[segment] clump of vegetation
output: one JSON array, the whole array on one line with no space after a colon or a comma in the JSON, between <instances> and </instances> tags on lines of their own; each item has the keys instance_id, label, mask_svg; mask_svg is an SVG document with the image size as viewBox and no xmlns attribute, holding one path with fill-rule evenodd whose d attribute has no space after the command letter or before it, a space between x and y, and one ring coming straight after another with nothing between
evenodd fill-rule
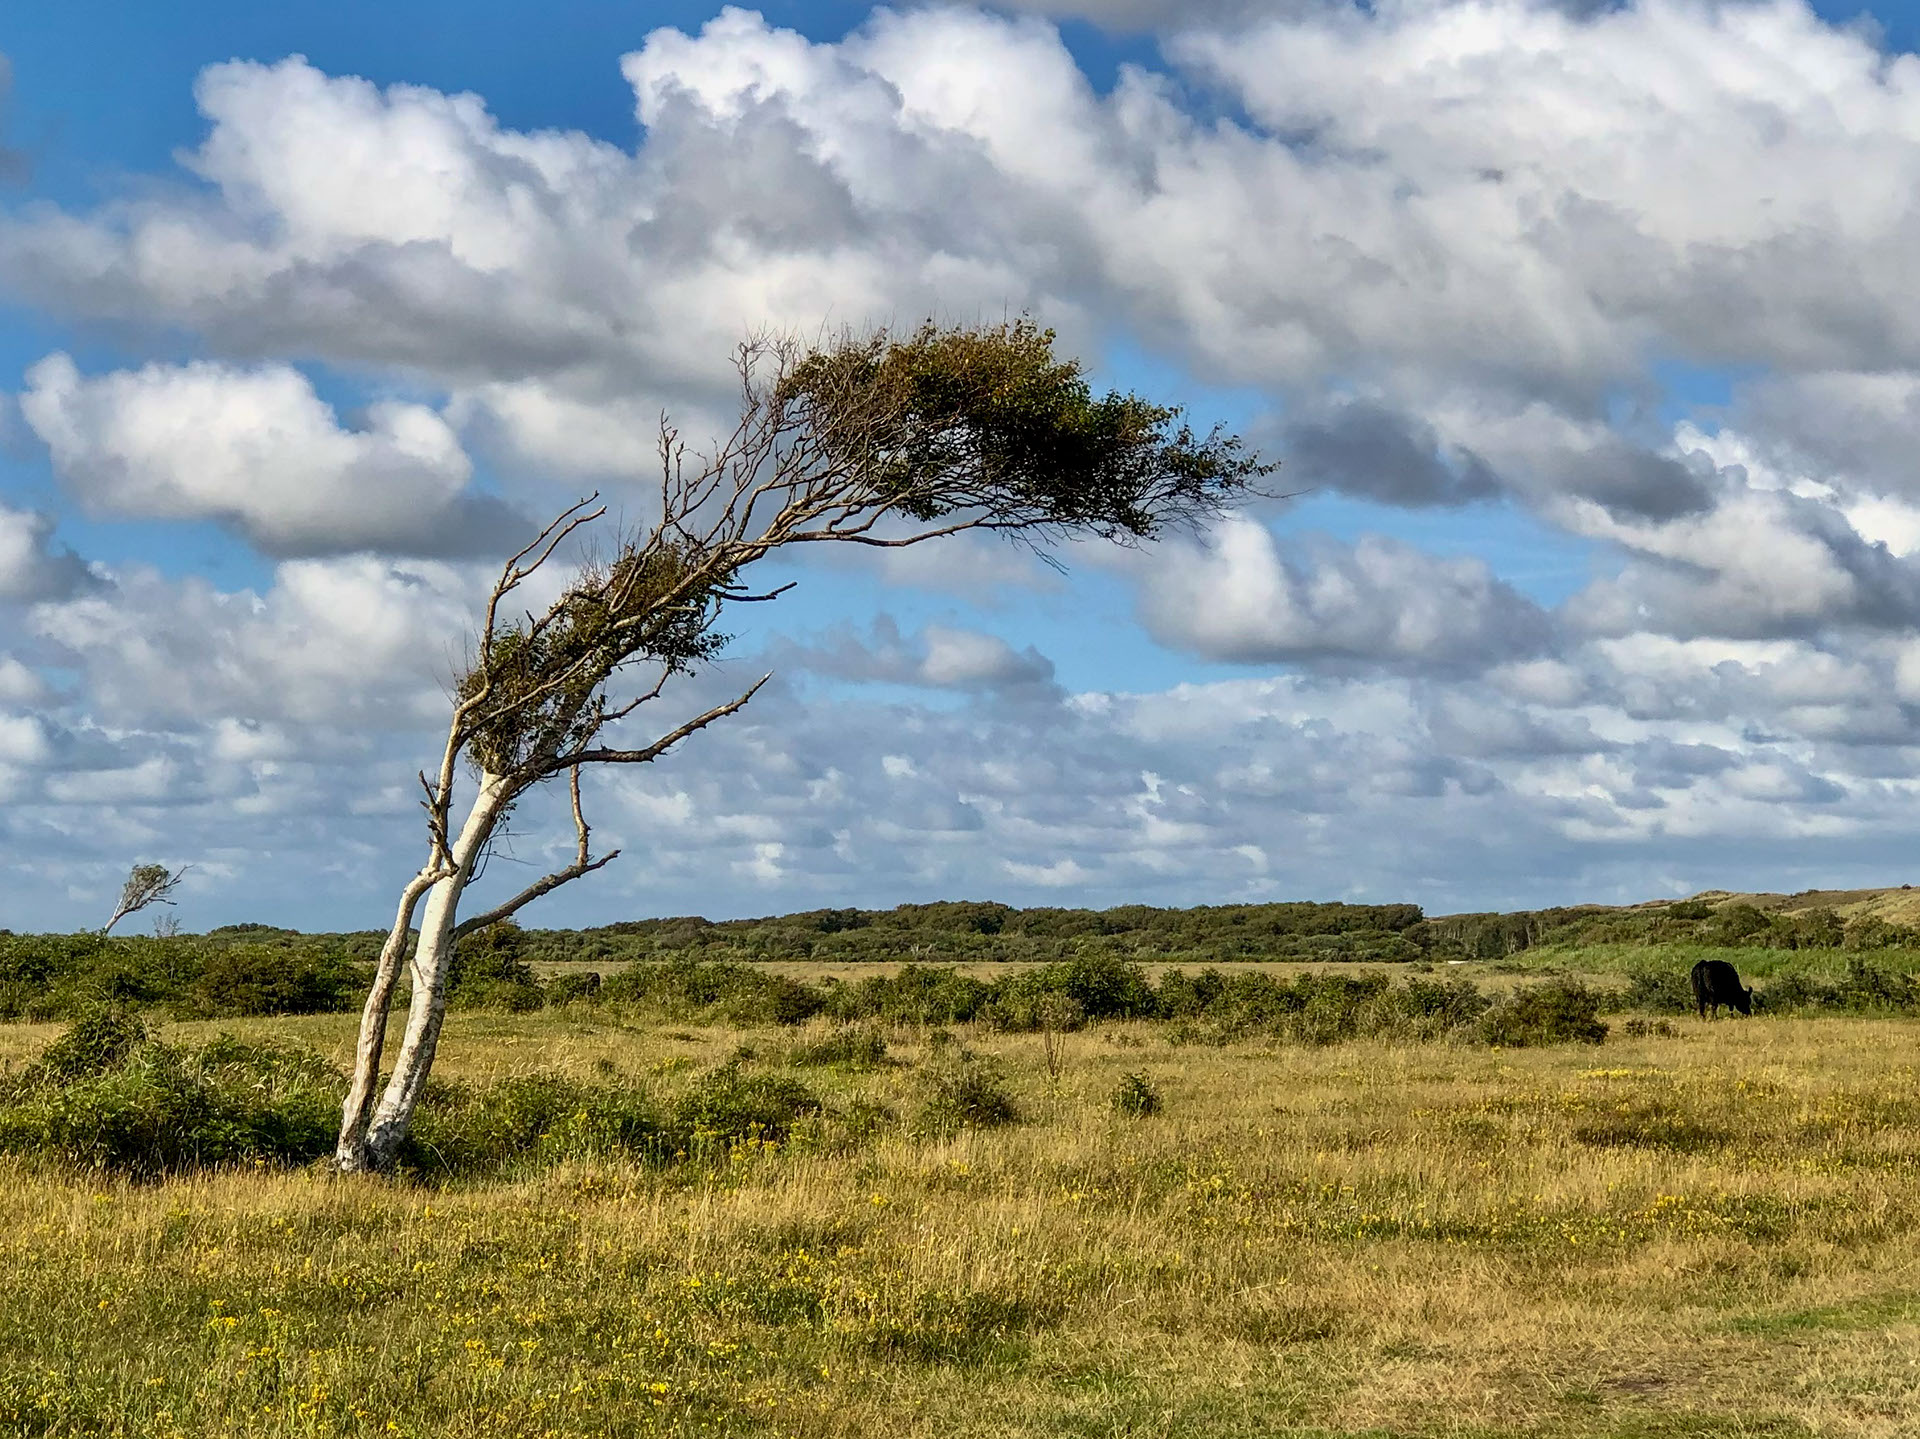
<instances>
[{"instance_id":1,"label":"clump of vegetation","mask_svg":"<svg viewBox=\"0 0 1920 1439\"><path fill-rule=\"evenodd\" d=\"M807 1085L787 1075L746 1073L738 1064L725 1064L702 1078L680 1100L675 1109L676 1138L688 1153L728 1147L745 1139L778 1142L787 1139L798 1121L822 1113L822 1101Z\"/></svg>"},{"instance_id":2,"label":"clump of vegetation","mask_svg":"<svg viewBox=\"0 0 1920 1439\"><path fill-rule=\"evenodd\" d=\"M260 945L243 944L223 948L207 956L188 993L170 1006L181 1017L245 1017L335 1012L350 1009L358 1002L366 983L364 967L338 956L316 956Z\"/></svg>"},{"instance_id":3,"label":"clump of vegetation","mask_svg":"<svg viewBox=\"0 0 1920 1439\"><path fill-rule=\"evenodd\" d=\"M1021 1115L999 1063L961 1047L935 1057L917 1075L920 1098L917 1114L918 1126L925 1132L942 1134L964 1129L985 1129L1019 1122Z\"/></svg>"},{"instance_id":4,"label":"clump of vegetation","mask_svg":"<svg viewBox=\"0 0 1920 1439\"><path fill-rule=\"evenodd\" d=\"M1416 977L1396 986L1383 974L1301 974L1289 980L1247 971L1228 976L1212 969L1193 975L1170 973L1162 982L1159 995L1161 1013L1177 1021L1171 1036L1178 1041L1224 1043L1257 1033L1316 1046L1369 1037L1432 1040L1467 1033L1491 1002L1466 980L1439 981Z\"/></svg>"},{"instance_id":5,"label":"clump of vegetation","mask_svg":"<svg viewBox=\"0 0 1920 1439\"><path fill-rule=\"evenodd\" d=\"M458 1175L490 1173L519 1164L544 1165L558 1160L622 1157L649 1159L672 1153L678 1146L677 1130L646 1089L633 1083L584 1084L556 1074L538 1073L504 1078L482 1087L438 1080L431 1081L402 1155L402 1165L418 1173Z\"/></svg>"},{"instance_id":6,"label":"clump of vegetation","mask_svg":"<svg viewBox=\"0 0 1920 1439\"><path fill-rule=\"evenodd\" d=\"M832 988L826 999L825 1012L842 1021L877 1019L891 1024L948 1025L974 1020L993 995L993 985L950 967L916 963L904 965L891 974L878 974Z\"/></svg>"},{"instance_id":7,"label":"clump of vegetation","mask_svg":"<svg viewBox=\"0 0 1920 1439\"><path fill-rule=\"evenodd\" d=\"M685 1159L723 1157L741 1143L782 1144L800 1121L823 1113L822 1101L805 1085L785 1076L747 1073L736 1061L702 1076L674 1102L664 1105L645 1086L632 1082L584 1083L551 1072L512 1076L481 1087L431 1080L402 1157L403 1166L424 1174L468 1175L494 1173L523 1166L541 1168L558 1161L615 1158L664 1163Z\"/></svg>"},{"instance_id":8,"label":"clump of vegetation","mask_svg":"<svg viewBox=\"0 0 1920 1439\"><path fill-rule=\"evenodd\" d=\"M1623 1007L1634 1010L1659 1014L1682 1014L1694 1012L1696 1004L1687 970L1680 968L1644 965L1629 972L1627 988L1621 1000Z\"/></svg>"},{"instance_id":9,"label":"clump of vegetation","mask_svg":"<svg viewBox=\"0 0 1920 1439\"><path fill-rule=\"evenodd\" d=\"M1835 983L1804 973L1789 973L1773 977L1756 997L1762 1010L1788 1011L1812 1009L1855 1013L1906 1012L1920 1006L1920 989L1910 975L1873 963L1856 954L1849 957L1844 975Z\"/></svg>"},{"instance_id":10,"label":"clump of vegetation","mask_svg":"<svg viewBox=\"0 0 1920 1439\"><path fill-rule=\"evenodd\" d=\"M531 966L520 955L525 940L519 926L510 919L495 922L458 939L448 970L448 1003L454 1008L528 1012L542 1008L548 999Z\"/></svg>"},{"instance_id":11,"label":"clump of vegetation","mask_svg":"<svg viewBox=\"0 0 1920 1439\"><path fill-rule=\"evenodd\" d=\"M239 1163L305 1164L331 1153L338 1129L345 1077L319 1054L295 1045L251 1043L223 1034L200 1046L171 1045L156 1038L138 1016L123 1009L103 1008L85 1015L22 1070L0 1077L0 1150L143 1178ZM441 1177L490 1174L520 1166L615 1156L653 1162L726 1153L741 1142L782 1143L801 1121L822 1113L824 1106L810 1088L789 1076L747 1073L735 1063L702 1076L671 1105L662 1105L644 1086L609 1076L606 1083L586 1083L553 1073L518 1074L479 1086L440 1080L431 1082L401 1161L414 1173ZM845 1127L848 1134L871 1132L884 1109L869 1104Z\"/></svg>"},{"instance_id":12,"label":"clump of vegetation","mask_svg":"<svg viewBox=\"0 0 1920 1439\"><path fill-rule=\"evenodd\" d=\"M0 1152L47 1156L75 1165L147 1178L171 1172L243 1162L305 1163L332 1150L345 1082L318 1056L290 1046L247 1044L223 1035L201 1047L173 1046L155 1039L136 1017L108 1007L86 1014L21 1073L0 1079Z\"/></svg>"},{"instance_id":13,"label":"clump of vegetation","mask_svg":"<svg viewBox=\"0 0 1920 1439\"><path fill-rule=\"evenodd\" d=\"M872 1069L886 1062L889 1049L885 1036L879 1028L870 1024L843 1024L802 1040L789 1048L785 1055L788 1064L801 1067L839 1067L851 1069Z\"/></svg>"},{"instance_id":14,"label":"clump of vegetation","mask_svg":"<svg viewBox=\"0 0 1920 1439\"><path fill-rule=\"evenodd\" d=\"M1145 1117L1160 1113L1164 1106L1163 1097L1159 1089L1145 1073L1131 1072L1124 1076L1110 1095L1109 1106L1114 1112L1131 1117Z\"/></svg>"},{"instance_id":15,"label":"clump of vegetation","mask_svg":"<svg viewBox=\"0 0 1920 1439\"><path fill-rule=\"evenodd\" d=\"M1024 972L997 983L994 995L977 1017L999 1029L1026 1031L1076 1029L1088 1019L1144 1018L1156 1012L1157 998L1145 970L1138 964L1095 951Z\"/></svg>"},{"instance_id":16,"label":"clump of vegetation","mask_svg":"<svg viewBox=\"0 0 1920 1439\"><path fill-rule=\"evenodd\" d=\"M119 1069L138 1051L155 1042L148 1027L135 1011L113 1006L103 1006L84 1015L63 1034L48 1045L22 1078L25 1085L48 1083L61 1084Z\"/></svg>"},{"instance_id":17,"label":"clump of vegetation","mask_svg":"<svg viewBox=\"0 0 1920 1439\"><path fill-rule=\"evenodd\" d=\"M184 1017L212 1018L345 1011L358 1007L371 975L367 960L378 947L377 937L365 935L301 935L248 924L199 935L105 937L98 935L0 935L0 1020L70 1020L110 1004L164 1007Z\"/></svg>"},{"instance_id":18,"label":"clump of vegetation","mask_svg":"<svg viewBox=\"0 0 1920 1439\"><path fill-rule=\"evenodd\" d=\"M596 971L561 973L554 976L544 985L544 1002L550 1006L562 1006L573 1003L591 1003L597 1000L603 982L601 974Z\"/></svg>"},{"instance_id":19,"label":"clump of vegetation","mask_svg":"<svg viewBox=\"0 0 1920 1439\"><path fill-rule=\"evenodd\" d=\"M1563 980L1522 988L1486 1011L1478 1023L1481 1040L1494 1046L1514 1048L1572 1042L1600 1044L1608 1033L1608 1025L1598 1017L1600 996L1577 981Z\"/></svg>"},{"instance_id":20,"label":"clump of vegetation","mask_svg":"<svg viewBox=\"0 0 1920 1439\"><path fill-rule=\"evenodd\" d=\"M654 1017L684 1022L719 1022L739 1025L798 1024L820 1012L827 1002L819 990L786 977L739 962L677 960L635 965L607 980L599 989L600 1002L623 1006Z\"/></svg>"}]
</instances>

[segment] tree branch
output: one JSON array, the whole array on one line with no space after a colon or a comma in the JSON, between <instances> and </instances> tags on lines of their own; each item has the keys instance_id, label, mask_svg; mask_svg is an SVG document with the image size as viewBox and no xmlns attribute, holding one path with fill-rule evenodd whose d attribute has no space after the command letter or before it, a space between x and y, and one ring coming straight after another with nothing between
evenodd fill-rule
<instances>
[{"instance_id":1,"label":"tree branch","mask_svg":"<svg viewBox=\"0 0 1920 1439\"><path fill-rule=\"evenodd\" d=\"M677 727L666 735L641 749L628 751L605 749L584 750L561 756L548 767L546 773L556 773L563 769L577 770L578 766L589 763L642 763L654 760L675 744L710 724L743 708L772 677L769 672L738 698L712 709Z\"/></svg>"},{"instance_id":2,"label":"tree branch","mask_svg":"<svg viewBox=\"0 0 1920 1439\"><path fill-rule=\"evenodd\" d=\"M482 914L463 921L454 927L452 934L456 940L466 934L508 918L527 904L576 879L606 866L622 852L616 849L597 860L589 860L590 829L584 818L581 799L579 772L576 767L570 774L572 807L577 833L577 849L574 863L543 878L502 904Z\"/></svg>"}]
</instances>

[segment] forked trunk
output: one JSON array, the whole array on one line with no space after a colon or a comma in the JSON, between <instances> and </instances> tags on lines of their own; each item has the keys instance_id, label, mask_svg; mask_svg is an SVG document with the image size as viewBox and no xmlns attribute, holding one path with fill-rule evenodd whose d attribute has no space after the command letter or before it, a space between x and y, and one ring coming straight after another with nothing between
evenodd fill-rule
<instances>
[{"instance_id":1,"label":"forked trunk","mask_svg":"<svg viewBox=\"0 0 1920 1439\"><path fill-rule=\"evenodd\" d=\"M452 872L434 881L418 876L403 896L395 927L386 945L362 1019L352 1087L345 1105L336 1162L342 1172L386 1169L397 1157L431 1068L444 1016L459 901L477 860L512 795L508 781L499 776L483 775L469 815L451 848ZM393 1071L377 1104L368 1111L385 1039L388 1007L397 979L411 915L422 885L426 886L418 939L412 962L412 986L407 1023Z\"/></svg>"}]
</instances>

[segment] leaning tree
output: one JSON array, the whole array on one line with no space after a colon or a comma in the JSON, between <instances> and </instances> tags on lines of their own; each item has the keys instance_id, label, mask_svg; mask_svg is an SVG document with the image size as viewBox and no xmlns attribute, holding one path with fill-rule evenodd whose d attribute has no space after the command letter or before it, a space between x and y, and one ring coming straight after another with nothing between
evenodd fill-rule
<instances>
[{"instance_id":1,"label":"leaning tree","mask_svg":"<svg viewBox=\"0 0 1920 1439\"><path fill-rule=\"evenodd\" d=\"M120 898L109 920L99 933L106 935L124 918L154 904L173 905L172 894L187 872L187 865L173 871L160 864L145 863L133 865L123 886Z\"/></svg>"},{"instance_id":2,"label":"leaning tree","mask_svg":"<svg viewBox=\"0 0 1920 1439\"><path fill-rule=\"evenodd\" d=\"M592 496L564 512L504 567L488 601L472 663L458 681L439 767L424 773L427 861L406 884L365 1005L336 1157L342 1170L382 1169L395 1159L428 1076L445 1013L451 956L460 938L609 863L618 851L593 857L579 783L583 767L651 762L681 740L745 706L762 684L638 743L617 728L722 647L717 621L730 605L771 599L788 586L757 593L745 578L752 564L781 549L821 541L896 548L968 531L992 532L1040 546L1083 535L1128 543L1209 518L1270 469L1219 428L1198 437L1175 410L1129 394L1093 395L1077 362L1055 356L1052 334L1024 321L977 327L923 326L908 334L880 332L810 346L775 337L740 347L738 424L709 451L691 452L663 420L657 514L577 570L554 602L534 614L509 600L559 549L605 513ZM460 919L461 898L498 827L527 790L565 776L578 840L572 862L483 913ZM379 1082L388 1018L411 942L411 990L405 1032L384 1087ZM456 813L463 770L472 780Z\"/></svg>"}]
</instances>

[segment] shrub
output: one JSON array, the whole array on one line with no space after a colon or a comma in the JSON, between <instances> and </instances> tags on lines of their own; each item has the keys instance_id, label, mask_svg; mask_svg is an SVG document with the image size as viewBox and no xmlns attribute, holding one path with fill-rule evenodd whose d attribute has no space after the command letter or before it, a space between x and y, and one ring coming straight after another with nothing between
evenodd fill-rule
<instances>
[{"instance_id":1,"label":"shrub","mask_svg":"<svg viewBox=\"0 0 1920 1439\"><path fill-rule=\"evenodd\" d=\"M187 997L175 1005L181 1013L206 1017L236 1017L333 1012L349 1008L371 982L371 971L365 966L259 945L236 945L208 956Z\"/></svg>"},{"instance_id":2,"label":"shrub","mask_svg":"<svg viewBox=\"0 0 1920 1439\"><path fill-rule=\"evenodd\" d=\"M503 920L465 935L456 942L448 973L448 1003L456 1009L491 1009L526 1012L542 1008L547 999L532 968L519 955L526 938L513 920Z\"/></svg>"},{"instance_id":3,"label":"shrub","mask_svg":"<svg viewBox=\"0 0 1920 1439\"><path fill-rule=\"evenodd\" d=\"M1327 1045L1378 1032L1385 1027L1374 1005L1386 995L1388 981L1381 974L1358 976L1301 975L1294 986L1300 1000L1285 1026L1291 1038L1307 1044Z\"/></svg>"},{"instance_id":4,"label":"shrub","mask_svg":"<svg viewBox=\"0 0 1920 1439\"><path fill-rule=\"evenodd\" d=\"M880 1030L870 1025L842 1025L796 1044L786 1052L787 1063L798 1066L835 1066L858 1069L871 1069L885 1062L888 1051L886 1039Z\"/></svg>"},{"instance_id":5,"label":"shrub","mask_svg":"<svg viewBox=\"0 0 1920 1439\"><path fill-rule=\"evenodd\" d=\"M908 963L891 975L876 975L833 989L824 1000L824 1012L843 1021L878 1019L891 1024L944 1025L974 1020L993 993L991 985L947 967Z\"/></svg>"},{"instance_id":6,"label":"shrub","mask_svg":"<svg viewBox=\"0 0 1920 1439\"><path fill-rule=\"evenodd\" d=\"M996 984L994 997L978 1016L984 1021L1006 1030L1075 1029L1086 1019L1145 1017L1155 1012L1157 998L1142 966L1107 954L1093 951L1009 977ZM1071 1007L1060 1005L1059 1000L1070 1001Z\"/></svg>"},{"instance_id":7,"label":"shrub","mask_svg":"<svg viewBox=\"0 0 1920 1439\"><path fill-rule=\"evenodd\" d=\"M1156 1008L1163 1017L1183 1018L1196 1016L1206 1012L1219 998L1226 985L1226 977L1217 969L1210 967L1195 974L1170 969L1161 977L1156 996Z\"/></svg>"},{"instance_id":8,"label":"shrub","mask_svg":"<svg viewBox=\"0 0 1920 1439\"><path fill-rule=\"evenodd\" d=\"M997 1062L962 1049L956 1054L945 1055L929 1064L919 1073L920 1100L917 1116L921 1128L931 1133L948 1133L964 1128L987 1128L1018 1122L1020 1115Z\"/></svg>"},{"instance_id":9,"label":"shrub","mask_svg":"<svg viewBox=\"0 0 1920 1439\"><path fill-rule=\"evenodd\" d=\"M1677 969L1646 967L1631 971L1622 1003L1625 1008L1662 1014L1681 1014L1691 1012L1697 1007L1688 973Z\"/></svg>"},{"instance_id":10,"label":"shrub","mask_svg":"<svg viewBox=\"0 0 1920 1439\"><path fill-rule=\"evenodd\" d=\"M332 1151L345 1082L320 1056L287 1046L250 1045L222 1036L197 1050L154 1041L136 1018L109 1010L85 1016L0 1092L0 1150L47 1155L68 1163L145 1178L186 1169L245 1161L306 1162Z\"/></svg>"},{"instance_id":11,"label":"shrub","mask_svg":"<svg viewBox=\"0 0 1920 1439\"><path fill-rule=\"evenodd\" d=\"M1832 1002L1842 1008L1856 1010L1911 1009L1920 997L1911 976L1870 964L1856 956L1849 959L1846 975L1834 988Z\"/></svg>"},{"instance_id":12,"label":"shrub","mask_svg":"<svg viewBox=\"0 0 1920 1439\"><path fill-rule=\"evenodd\" d=\"M492 1172L529 1159L541 1162L614 1153L649 1159L673 1147L671 1129L646 1091L632 1085L589 1086L550 1072L504 1078L479 1089L443 1081L430 1081L409 1133L401 1163L416 1170L464 1174Z\"/></svg>"},{"instance_id":13,"label":"shrub","mask_svg":"<svg viewBox=\"0 0 1920 1439\"><path fill-rule=\"evenodd\" d=\"M557 1006L575 1002L592 1002L598 998L602 985L602 975L596 971L563 973L550 978L544 987L546 1004Z\"/></svg>"},{"instance_id":14,"label":"shrub","mask_svg":"<svg viewBox=\"0 0 1920 1439\"><path fill-rule=\"evenodd\" d=\"M136 1052L154 1041L145 1023L136 1013L116 1006L102 1006L82 1014L63 1035L51 1042L26 1073L29 1083L65 1083L119 1069Z\"/></svg>"},{"instance_id":15,"label":"shrub","mask_svg":"<svg viewBox=\"0 0 1920 1439\"><path fill-rule=\"evenodd\" d=\"M1846 950L1882 950L1890 948L1912 946L1920 936L1910 927L1894 924L1876 916L1865 916L1845 922L1843 944Z\"/></svg>"},{"instance_id":16,"label":"shrub","mask_svg":"<svg viewBox=\"0 0 1920 1439\"><path fill-rule=\"evenodd\" d=\"M1730 904L1719 909L1706 927L1704 937L1707 943L1725 947L1769 944L1774 926L1772 919L1750 904Z\"/></svg>"},{"instance_id":17,"label":"shrub","mask_svg":"<svg viewBox=\"0 0 1920 1439\"><path fill-rule=\"evenodd\" d=\"M717 1143L724 1148L743 1140L785 1140L798 1120L821 1113L821 1101L806 1085L788 1076L744 1073L737 1064L728 1063L704 1077L678 1101L674 1114L678 1140L689 1154Z\"/></svg>"},{"instance_id":18,"label":"shrub","mask_svg":"<svg viewBox=\"0 0 1920 1439\"><path fill-rule=\"evenodd\" d=\"M1772 978L1763 991L1756 992L1756 1003L1761 1009L1786 1011L1813 1008L1859 1011L1906 1011L1920 1005L1920 988L1908 974L1873 965L1856 954L1849 957L1846 973L1838 983L1828 983L1802 973L1787 973Z\"/></svg>"},{"instance_id":19,"label":"shrub","mask_svg":"<svg viewBox=\"0 0 1920 1439\"><path fill-rule=\"evenodd\" d=\"M1503 1002L1491 1006L1479 1021L1479 1036L1486 1043L1501 1047L1526 1047L1566 1042L1602 1043L1609 1029L1598 1017L1598 996L1577 981L1561 980L1517 990Z\"/></svg>"},{"instance_id":20,"label":"shrub","mask_svg":"<svg viewBox=\"0 0 1920 1439\"><path fill-rule=\"evenodd\" d=\"M485 1010L526 1013L541 1009L548 1001L548 996L536 979L502 979L490 978L469 978L457 987L449 989L449 1006L455 1009L472 1011Z\"/></svg>"},{"instance_id":21,"label":"shrub","mask_svg":"<svg viewBox=\"0 0 1920 1439\"><path fill-rule=\"evenodd\" d=\"M1163 1108L1163 1098L1158 1088L1145 1073L1134 1072L1124 1076L1112 1093L1109 1100L1110 1107L1119 1114L1135 1117L1144 1117L1160 1113Z\"/></svg>"},{"instance_id":22,"label":"shrub","mask_svg":"<svg viewBox=\"0 0 1920 1439\"><path fill-rule=\"evenodd\" d=\"M636 963L602 984L600 992L603 1002L626 1004L663 1018L685 1021L712 1021L743 1025L800 1023L820 1012L827 1002L820 991L786 977L736 962L677 960Z\"/></svg>"},{"instance_id":23,"label":"shrub","mask_svg":"<svg viewBox=\"0 0 1920 1439\"><path fill-rule=\"evenodd\" d=\"M1415 978L1396 988L1387 989L1374 1003L1378 1028L1404 1038L1437 1039L1472 1026L1487 1010L1493 1002L1467 980L1427 980Z\"/></svg>"}]
</instances>

